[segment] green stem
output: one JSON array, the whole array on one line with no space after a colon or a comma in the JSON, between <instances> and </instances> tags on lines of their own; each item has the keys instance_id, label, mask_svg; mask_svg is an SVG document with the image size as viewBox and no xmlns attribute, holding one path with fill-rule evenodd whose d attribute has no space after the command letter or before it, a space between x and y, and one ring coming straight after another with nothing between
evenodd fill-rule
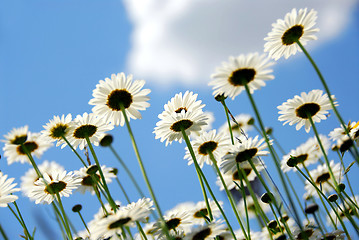
<instances>
[{"instance_id":1,"label":"green stem","mask_svg":"<svg viewBox=\"0 0 359 240\"><path fill-rule=\"evenodd\" d=\"M231 226L221 206L217 200L211 189L209 184L197 161L195 157L192 159L196 168L196 169L202 178L210 194L215 202L227 224L228 227L234 239L235 240L237 240L232 227ZM194 155L193 149L191 145L190 141L184 129L182 127L181 132L186 143L188 147L190 152L192 151L193 155Z\"/></svg>"},{"instance_id":2,"label":"green stem","mask_svg":"<svg viewBox=\"0 0 359 240\"><path fill-rule=\"evenodd\" d=\"M259 124L262 132L262 134L266 142L271 155L274 161L278 175L279 175L281 181L288 199L290 203L291 209L293 210L296 223L297 223L301 230L303 229L302 226L296 207L289 192L288 187L285 180L281 169L279 165L279 163L276 157L274 152L267 135L265 129L264 125L261 119L260 115L253 98L250 92L249 88L247 84L244 84L245 89L247 93L247 95L250 101L254 111ZM283 200L282 198L283 202L285 202L284 198Z\"/></svg>"},{"instance_id":3,"label":"green stem","mask_svg":"<svg viewBox=\"0 0 359 240\"><path fill-rule=\"evenodd\" d=\"M224 98L221 102L224 108L226 116L227 121L230 134L232 145L234 145L234 139L231 125L229 116L228 111L228 109L225 103L225 102Z\"/></svg>"},{"instance_id":4,"label":"green stem","mask_svg":"<svg viewBox=\"0 0 359 240\"><path fill-rule=\"evenodd\" d=\"M13 202L13 203L19 216L19 217L21 220L23 224L24 230L29 239L33 239L33 238L29 232L27 227L26 226L25 222L17 205L16 201Z\"/></svg>"},{"instance_id":5,"label":"green stem","mask_svg":"<svg viewBox=\"0 0 359 240\"><path fill-rule=\"evenodd\" d=\"M109 203L115 213L117 209L118 208L115 202L112 197L107 185L101 166L99 162L96 154L94 150L91 142L90 141L89 137L86 137L86 139L87 145L88 145L93 156L95 162L98 168L103 185L105 191L108 197Z\"/></svg>"},{"instance_id":6,"label":"green stem","mask_svg":"<svg viewBox=\"0 0 359 240\"><path fill-rule=\"evenodd\" d=\"M338 111L336 107L328 86L327 85L325 80L318 67L310 55L304 47L300 42L298 39L297 43L298 45L306 56L314 68L319 77L320 80L327 94L334 112L344 129L348 137L352 140L353 140L350 135L349 132L349 131L344 121ZM356 154L356 156L359 156L359 154L358 150L354 144L353 147L353 148ZM355 159L359 165L359 161L358 157L355 158Z\"/></svg>"},{"instance_id":7,"label":"green stem","mask_svg":"<svg viewBox=\"0 0 359 240\"><path fill-rule=\"evenodd\" d=\"M59 205L60 209L61 212L63 217L65 230L69 239L69 240L73 240L72 234L70 229L66 214L62 204L61 198L59 194L60 193L56 193L56 198Z\"/></svg>"},{"instance_id":8,"label":"green stem","mask_svg":"<svg viewBox=\"0 0 359 240\"><path fill-rule=\"evenodd\" d=\"M128 175L135 186L135 187L142 198L145 196L138 184L133 175L124 162L119 155L112 146L113 145L109 145L110 149L115 156L118 160Z\"/></svg>"},{"instance_id":9,"label":"green stem","mask_svg":"<svg viewBox=\"0 0 359 240\"><path fill-rule=\"evenodd\" d=\"M86 223L83 218L81 213L79 211L78 213L80 218L86 229L89 234L91 234L88 228Z\"/></svg>"},{"instance_id":10,"label":"green stem","mask_svg":"<svg viewBox=\"0 0 359 240\"><path fill-rule=\"evenodd\" d=\"M141 158L135 139L127 116L126 111L123 106L122 104L121 106L121 111L125 120L126 125L130 136L134 151L138 161L142 174L148 189L155 205L161 222L162 228L165 232L167 239L171 239L168 229L161 210L155 195L152 187L148 178Z\"/></svg>"},{"instance_id":11,"label":"green stem","mask_svg":"<svg viewBox=\"0 0 359 240\"><path fill-rule=\"evenodd\" d=\"M78 153L68 141L66 137L63 135L62 138L67 144L76 155L80 160L85 167L87 167L86 163L84 161Z\"/></svg>"},{"instance_id":12,"label":"green stem","mask_svg":"<svg viewBox=\"0 0 359 240\"><path fill-rule=\"evenodd\" d=\"M116 180L121 189L121 190L123 193L128 203L130 204L131 202L123 186L119 180L117 176L116 175Z\"/></svg>"},{"instance_id":13,"label":"green stem","mask_svg":"<svg viewBox=\"0 0 359 240\"><path fill-rule=\"evenodd\" d=\"M234 213L240 226L243 233L246 239L250 240L250 237L248 237L243 224L239 215L236 205L233 201L233 198L230 196L232 196L228 189L228 188L218 167L217 162L212 152L211 151L207 151L207 152L209 156L212 161L213 165L214 166L218 176L220 176L219 177L224 188L230 203ZM249 234L249 230L248 228L248 232ZM248 217L248 215L246 216ZM248 222L248 218L247 219Z\"/></svg>"},{"instance_id":14,"label":"green stem","mask_svg":"<svg viewBox=\"0 0 359 240\"><path fill-rule=\"evenodd\" d=\"M24 144L21 144L21 146L23 150L27 156L31 163L33 167L39 178L43 178L43 176L36 164L34 159L33 158L31 154L28 150Z\"/></svg>"},{"instance_id":15,"label":"green stem","mask_svg":"<svg viewBox=\"0 0 359 240\"><path fill-rule=\"evenodd\" d=\"M0 223L0 232L2 236L4 239L4 240L8 240L8 238L6 234L1 225Z\"/></svg>"}]
</instances>

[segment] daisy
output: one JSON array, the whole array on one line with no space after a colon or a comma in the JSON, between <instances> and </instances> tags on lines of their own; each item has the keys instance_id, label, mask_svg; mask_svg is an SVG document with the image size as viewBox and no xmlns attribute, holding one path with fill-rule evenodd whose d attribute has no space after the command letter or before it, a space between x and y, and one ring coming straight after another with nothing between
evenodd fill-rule
<instances>
[{"instance_id":1,"label":"daisy","mask_svg":"<svg viewBox=\"0 0 359 240\"><path fill-rule=\"evenodd\" d=\"M6 178L9 176L2 174L4 173L0 172L0 207L7 207L9 203L16 201L18 198L18 196L11 194L18 191L20 191L20 189L18 188L13 188L18 184L14 183L13 184L14 178Z\"/></svg>"},{"instance_id":2,"label":"daisy","mask_svg":"<svg viewBox=\"0 0 359 240\"><path fill-rule=\"evenodd\" d=\"M256 90L261 87L265 86L265 81L274 79L274 76L269 73L272 73L272 69L268 69L275 63L269 61L265 54L260 55L257 53L251 53L243 56L243 54L237 57L230 57L228 62L222 62L223 67L216 68L216 73L212 74L211 77L213 80L208 85L213 87L213 95L217 96L218 95L224 94L225 97L229 97L233 99L238 95L246 88L243 86L247 84L251 94Z\"/></svg>"},{"instance_id":3,"label":"daisy","mask_svg":"<svg viewBox=\"0 0 359 240\"><path fill-rule=\"evenodd\" d=\"M290 56L296 54L297 51L301 51L300 47L295 43L299 40L302 45L306 45L309 40L316 40L317 38L314 34L320 30L313 27L316 23L317 16L317 12L312 9L308 13L307 8L297 11L294 7L291 12L286 14L284 20L278 18L277 22L272 24L272 30L264 40L267 41L264 46L264 52L268 52L271 57L276 60L283 56L287 59Z\"/></svg>"},{"instance_id":4,"label":"daisy","mask_svg":"<svg viewBox=\"0 0 359 240\"><path fill-rule=\"evenodd\" d=\"M83 167L80 169L74 172L76 176L80 178L81 179L81 183L77 189L77 191L81 192L83 194L87 191L91 192L92 195L96 194L95 193L94 188L100 180L101 178L99 174L93 173L93 171L97 172L98 168L97 165L92 165L88 167ZM111 183L112 179L116 177L114 173L113 172L113 168L106 167L105 165L101 166L101 167L106 183ZM96 175L92 177L91 174L92 174Z\"/></svg>"},{"instance_id":5,"label":"daisy","mask_svg":"<svg viewBox=\"0 0 359 240\"><path fill-rule=\"evenodd\" d=\"M72 115L70 114L60 116L56 116L45 125L43 127L45 128L41 132L45 137L49 138L51 142L57 141L56 147L62 144L63 144L62 148L66 146L67 145L63 139L64 137L67 138L69 134L70 124L72 120Z\"/></svg>"},{"instance_id":6,"label":"daisy","mask_svg":"<svg viewBox=\"0 0 359 240\"><path fill-rule=\"evenodd\" d=\"M148 217L151 212L144 208L138 209L120 209L113 214L99 220L95 222L92 228L91 235L91 239L97 239L101 237L105 239L110 238L117 235L121 235L124 227L131 227L135 226L135 222Z\"/></svg>"},{"instance_id":7,"label":"daisy","mask_svg":"<svg viewBox=\"0 0 359 240\"><path fill-rule=\"evenodd\" d=\"M333 190L334 186L335 186L334 181L331 176L329 172L328 166L325 164L324 165L320 165L315 169L310 171L309 173L313 180L313 181L317 187L318 188L325 194ZM333 160L331 161L330 162L330 167L333 173L334 177L337 182L341 182L343 175L341 165L340 163L335 164ZM319 197L316 190L312 185L312 184L307 181L305 185L306 193L305 198L307 198L314 195L318 197Z\"/></svg>"},{"instance_id":8,"label":"daisy","mask_svg":"<svg viewBox=\"0 0 359 240\"><path fill-rule=\"evenodd\" d=\"M352 204L353 203L348 200L344 203L346 204L340 203L337 208L336 206L336 211L338 212L339 216L342 220L348 220L347 216L357 217L358 215L358 211L357 207ZM338 222L338 218L333 209L331 209L330 214L331 218L334 219L335 222ZM351 197L352 201L358 205L359 201L359 196L357 195L353 197ZM331 224L331 221L329 216L328 215L327 220L328 224Z\"/></svg>"},{"instance_id":9,"label":"daisy","mask_svg":"<svg viewBox=\"0 0 359 240\"><path fill-rule=\"evenodd\" d=\"M248 161L251 160L255 166L262 165L258 158L260 156L266 156L269 152L264 150L266 146L263 139L258 140L258 135L254 138L250 138L247 140L243 140L242 143L236 143L235 145L231 145L231 147L227 154L223 157L220 163L220 167L224 174L228 172L233 173L237 170L237 163L239 163L239 167L243 168L247 168L248 164L250 166Z\"/></svg>"},{"instance_id":10,"label":"daisy","mask_svg":"<svg viewBox=\"0 0 359 240\"><path fill-rule=\"evenodd\" d=\"M318 159L322 157L323 155L323 153L316 137L312 137L308 139L303 145L306 145L307 147L312 146L314 147L312 152L314 156ZM329 138L324 135L320 134L319 133L319 138L326 153L327 155L331 144Z\"/></svg>"},{"instance_id":11,"label":"daisy","mask_svg":"<svg viewBox=\"0 0 359 240\"><path fill-rule=\"evenodd\" d=\"M313 90L308 93L302 92L300 96L296 95L293 99L289 99L281 105L277 107L280 111L279 112L280 115L278 119L280 121L286 121L282 124L285 125L287 122L290 125L296 124L296 130L299 130L304 125L306 132L309 132L311 126L308 115L309 117L310 115L314 123L323 120L327 118L328 111L332 108L328 97L326 93L324 95L322 90Z\"/></svg>"},{"instance_id":12,"label":"daisy","mask_svg":"<svg viewBox=\"0 0 359 240\"><path fill-rule=\"evenodd\" d=\"M253 129L254 119L251 115L247 114L240 114L234 117L237 123L231 121L231 130L235 137L238 137L243 135L243 133L247 133L249 131ZM229 136L230 134L228 124L226 121L219 129L219 132L223 132L227 135Z\"/></svg>"},{"instance_id":13,"label":"daisy","mask_svg":"<svg viewBox=\"0 0 359 240\"><path fill-rule=\"evenodd\" d=\"M115 127L111 124L106 124L101 117L96 116L92 113L88 114L87 112L82 115L77 115L77 116L72 123L70 128L70 132L68 138L69 143L76 149L78 145L81 150L87 145L86 137L88 137L91 143L98 147L100 141L104 135L105 132L113 129Z\"/></svg>"},{"instance_id":14,"label":"daisy","mask_svg":"<svg viewBox=\"0 0 359 240\"><path fill-rule=\"evenodd\" d=\"M332 131L329 134L330 139L337 142L337 145L341 145L346 141L349 139L342 125L340 128L336 128ZM349 122L349 123L346 127L349 132L350 137L357 142L358 145L359 143L359 122Z\"/></svg>"},{"instance_id":15,"label":"daisy","mask_svg":"<svg viewBox=\"0 0 359 240\"><path fill-rule=\"evenodd\" d=\"M72 194L72 190L76 189L79 186L81 179L77 178L72 172L67 173L66 171L59 171L55 173L53 172L52 178L46 173L42 174L44 178L41 178L35 182L31 192L29 195L30 199L35 200L35 204L44 203L51 204L54 199L56 194L58 193L60 197L68 197Z\"/></svg>"},{"instance_id":16,"label":"daisy","mask_svg":"<svg viewBox=\"0 0 359 240\"><path fill-rule=\"evenodd\" d=\"M295 240L303 240L301 239L315 240L319 239L321 237L321 233L318 227L319 226L316 226L313 220L304 220L304 223L302 229L299 228L299 226L294 225L291 229L292 236L293 236Z\"/></svg>"},{"instance_id":17,"label":"daisy","mask_svg":"<svg viewBox=\"0 0 359 240\"><path fill-rule=\"evenodd\" d=\"M162 142L166 140L166 146L173 141L177 141L182 142L183 135L182 134L181 129L183 129L188 137L191 133L195 133L201 131L203 127L207 124L206 121L207 119L203 112L198 110L193 112L191 111L186 111L182 110L181 112L177 113L163 113L159 115L160 121L156 123L156 127L154 128L155 138L160 140Z\"/></svg>"},{"instance_id":18,"label":"daisy","mask_svg":"<svg viewBox=\"0 0 359 240\"><path fill-rule=\"evenodd\" d=\"M126 209L128 210L132 209L137 210L144 209L150 212L154 210L155 209L153 206L153 201L149 198L145 198L145 197L140 199L136 202L133 202L127 205L122 207L122 209ZM140 219L137 221L143 222L147 222L147 219L145 218L141 219Z\"/></svg>"},{"instance_id":19,"label":"daisy","mask_svg":"<svg viewBox=\"0 0 359 240\"><path fill-rule=\"evenodd\" d=\"M35 133L27 132L27 135L26 140L23 144L23 145L26 149L32 156L37 156L35 157L40 158L45 151L52 146L52 144L48 142L48 140L42 136L41 135L40 133ZM7 159L8 165L9 165L15 162L27 163L31 163L30 162L27 155L22 146L17 144L5 143L5 145L3 149L4 153L4 155Z\"/></svg>"},{"instance_id":20,"label":"daisy","mask_svg":"<svg viewBox=\"0 0 359 240\"><path fill-rule=\"evenodd\" d=\"M94 98L89 101L89 104L94 106L92 110L94 114L102 117L106 122L110 122L116 126L120 125L123 126L125 122L123 114L121 110L121 105L124 109L129 119L141 119L142 117L139 110L144 110L151 105L147 102L149 99L148 95L151 91L148 89L142 89L145 83L144 80L133 80L133 76L128 74L127 78L124 73L119 73L117 74L112 74L110 79L105 77L105 81L101 80L94 90L92 94Z\"/></svg>"},{"instance_id":21,"label":"daisy","mask_svg":"<svg viewBox=\"0 0 359 240\"><path fill-rule=\"evenodd\" d=\"M172 233L180 231L188 232L189 229L192 224L191 220L191 216L190 216L188 211L179 211L175 209L172 210L167 212L164 218L166 225L170 233ZM165 236L165 234L162 230L161 226L161 222L156 222L153 227L154 227L154 236L160 238Z\"/></svg>"},{"instance_id":22,"label":"daisy","mask_svg":"<svg viewBox=\"0 0 359 240\"><path fill-rule=\"evenodd\" d=\"M179 113L182 111L188 112L187 111L193 112L198 111L202 112L202 110L205 105L206 104L202 104L202 101L197 99L198 94L194 94L193 92L186 91L183 95L182 92L181 92L177 94L173 97L171 99L168 103L164 105L164 110L162 114L160 114L161 118L165 117L167 115L174 113Z\"/></svg>"},{"instance_id":23,"label":"daisy","mask_svg":"<svg viewBox=\"0 0 359 240\"><path fill-rule=\"evenodd\" d=\"M219 160L227 151L227 149L231 144L229 137L221 133L216 134L216 130L213 130L209 132L202 132L200 136L194 140L191 141L191 144L195 153L196 158L201 168L203 167L204 163L209 164L207 165L212 165L212 160L211 160L208 152L211 152L216 160ZM193 162L191 155L187 147L185 147L186 153L183 159L188 159L188 165L191 165Z\"/></svg>"},{"instance_id":24,"label":"daisy","mask_svg":"<svg viewBox=\"0 0 359 240\"><path fill-rule=\"evenodd\" d=\"M35 185L35 183L39 178L36 172L32 167L31 169L30 169L26 172L24 176L21 177L21 189L24 195L28 197L32 190L32 189ZM50 161L44 161L42 164L38 165L38 167L41 173L47 173L47 175L51 178L53 178L53 174L58 172L60 171L61 172L65 170L62 166L57 163L53 161L49 162Z\"/></svg>"},{"instance_id":25,"label":"daisy","mask_svg":"<svg viewBox=\"0 0 359 240\"><path fill-rule=\"evenodd\" d=\"M218 235L219 235L224 232L226 232L225 227L221 222L217 220L212 222L207 225L203 225L198 227L194 229L188 234L186 235L185 239L188 240L206 240L213 239Z\"/></svg>"},{"instance_id":26,"label":"daisy","mask_svg":"<svg viewBox=\"0 0 359 240\"><path fill-rule=\"evenodd\" d=\"M291 167L290 168L287 164L288 160L292 159L290 158L295 158L298 162L297 166L302 169L304 164L306 168L309 164L313 164L316 163L319 159L315 153L316 149L316 145L302 144L295 149L290 151L287 155L283 156L281 163L281 168L283 172L287 172L291 170L296 171L298 169Z\"/></svg>"},{"instance_id":27,"label":"daisy","mask_svg":"<svg viewBox=\"0 0 359 240\"><path fill-rule=\"evenodd\" d=\"M202 224L206 223L206 219L202 216L204 216L208 217L208 212L206 204L204 201L200 201L196 203L192 202L186 202L179 204L171 210L170 211L165 214L167 214L172 211L184 212L188 212L190 217L189 221L193 223L194 224ZM209 204L214 218L217 218L221 216L221 213L217 205L213 200L209 199L208 200ZM218 202L223 208L223 203L224 202L220 201Z\"/></svg>"},{"instance_id":28,"label":"daisy","mask_svg":"<svg viewBox=\"0 0 359 240\"><path fill-rule=\"evenodd\" d=\"M28 133L29 133L28 128L27 124L26 126L21 127L12 129L8 134L4 135L5 139L6 140L0 140L6 144L11 144L18 145L22 144L26 142Z\"/></svg>"}]
</instances>

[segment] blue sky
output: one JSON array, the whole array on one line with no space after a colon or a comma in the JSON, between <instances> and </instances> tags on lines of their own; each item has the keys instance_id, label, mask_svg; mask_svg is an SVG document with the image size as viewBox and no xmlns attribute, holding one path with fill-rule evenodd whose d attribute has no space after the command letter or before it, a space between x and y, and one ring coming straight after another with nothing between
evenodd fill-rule
<instances>
[{"instance_id":1,"label":"blue sky","mask_svg":"<svg viewBox=\"0 0 359 240\"><path fill-rule=\"evenodd\" d=\"M186 22L176 21L186 16L186 11L180 12L174 11L175 21L169 15L168 24L179 28L178 33L174 27L171 35L156 38L156 32L143 35L144 23L150 22L156 25L167 18L159 18L158 22L149 16L149 20L138 21L148 15L135 12L128 1L61 1L3 1L0 10L0 137L9 132L12 128L29 125L30 131L37 132L55 115L71 113L74 117L85 112L92 112L88 102L92 97L92 92L99 80L119 72L132 73L134 77L147 80L146 87L151 89L151 107L143 112L143 119L131 121L132 126L150 179L163 211L170 209L180 202L203 200L194 168L183 159L185 146L176 142L167 147L155 138L152 132L165 103L178 92L189 90L199 94L199 98L206 104L205 110L214 112L216 119L212 127L219 128L225 119L222 108L213 98L211 89L207 85L210 73L231 55L248 52L236 50L230 53L231 49L226 47L228 39L221 37L226 44L216 46L209 43L206 51L214 54L207 57L209 64L205 64L199 53L202 53L201 42L181 40L178 44L178 49L171 52L166 51L170 55L164 66L169 71L162 71L161 66L164 56L161 52L147 60L147 49L157 48L160 43L182 32ZM336 32L324 31L321 39L308 45L313 57L317 62L333 93L339 101L339 110L346 121L359 121L359 113L357 107L358 100L359 52L359 12L357 0L354 4L341 30ZM274 134L281 142L284 148L288 151L313 136L312 130L308 135L303 129L296 131L294 127L284 126L277 121L278 115L276 107L295 95L315 89L323 89L308 60L299 54L286 60L281 59L274 68L275 79L267 83L266 87L253 94L266 125L274 128ZM115 139L114 146L142 183L142 178L125 128L118 127L111 132ZM75 204L82 202L86 221L90 221L99 206L95 200L88 202L89 195L82 196L77 192L70 199L64 199L64 204L78 229L82 229L79 219L69 210ZM62 164L69 172L82 166L68 148L62 150L52 147L37 161L53 160ZM18 203L30 228L37 225L35 213L47 215L50 210L47 206L37 205L21 196ZM21 229L8 209L0 209L0 222L11 239L17 239ZM20 178L31 166L17 163L8 166L4 157L0 161L0 169L20 184ZM232 113L252 113L247 97L243 94L227 103ZM108 166L119 166L108 149L96 148L101 161ZM326 135L339 124L332 113L329 119L319 124L319 131ZM134 201L138 198L126 176L120 175ZM110 185L116 198L125 203L115 182ZM302 7L293 3L291 7L287 6L275 19L280 18L293 7ZM200 70L196 71L181 60L186 59ZM214 186L213 170L205 168ZM203 22L203 29L210 29L214 26ZM137 38L145 35L153 45L144 45L147 38ZM40 240L45 238L39 229L36 234ZM180 8L191 12L191 6L185 5ZM184 53L176 63L176 53ZM200 36L188 34L187 38L200 38ZM202 44L206 45L211 40L205 37ZM270 31L273 20L264 28ZM259 48L255 45L247 47L252 51ZM59 234L54 223L50 222L54 228L55 234ZM160 35L168 32L164 26ZM163 48L176 46L163 44ZM192 51L193 57L184 55ZM218 195L225 201L224 197L217 190ZM274 170L268 162L269 171ZM187 72L180 70L183 65ZM237 29L234 22L231 28ZM198 53L192 50L198 47Z\"/></svg>"}]
</instances>

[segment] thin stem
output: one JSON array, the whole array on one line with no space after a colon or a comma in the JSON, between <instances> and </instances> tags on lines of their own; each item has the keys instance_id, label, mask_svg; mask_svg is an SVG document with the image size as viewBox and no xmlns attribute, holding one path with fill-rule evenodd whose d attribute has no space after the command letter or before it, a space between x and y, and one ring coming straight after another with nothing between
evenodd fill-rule
<instances>
[{"instance_id":1,"label":"thin stem","mask_svg":"<svg viewBox=\"0 0 359 240\"><path fill-rule=\"evenodd\" d=\"M1 234L4 239L4 240L8 240L9 239L6 234L1 225L0 223L0 232Z\"/></svg>"},{"instance_id":2,"label":"thin stem","mask_svg":"<svg viewBox=\"0 0 359 240\"><path fill-rule=\"evenodd\" d=\"M230 193L221 173L218 167L217 162L212 152L211 151L207 151L207 152L209 156L212 161L213 165L215 168L216 172L219 177L224 188L230 203L234 213L241 228L243 233L244 233L245 238L250 240L250 237L248 237L238 212L236 205L233 201L233 198L231 197L231 193ZM248 232L249 234L249 230L248 228ZM248 217L248 215L246 216ZM248 222L248 218L247 219Z\"/></svg>"},{"instance_id":3,"label":"thin stem","mask_svg":"<svg viewBox=\"0 0 359 240\"><path fill-rule=\"evenodd\" d=\"M253 98L250 92L249 88L247 84L244 84L245 89L247 93L247 95L250 101L261 129L262 133L263 136L266 142L271 155L273 159L279 176L290 204L292 210L293 210L296 223L297 223L301 230L303 229L302 226L296 207L294 203L290 194L287 186L277 159L275 155L265 130L265 128L260 116L259 112L257 108ZM281 200L285 203L284 199Z\"/></svg>"},{"instance_id":4,"label":"thin stem","mask_svg":"<svg viewBox=\"0 0 359 240\"><path fill-rule=\"evenodd\" d=\"M33 158L31 154L28 150L24 144L21 144L21 146L23 150L27 156L31 163L33 167L39 178L43 178L43 176L36 164L34 159Z\"/></svg>"},{"instance_id":5,"label":"thin stem","mask_svg":"<svg viewBox=\"0 0 359 240\"><path fill-rule=\"evenodd\" d=\"M165 232L166 235L168 239L171 239L168 229L161 210L157 200L154 193L153 189L148 178L141 158L135 139L127 116L125 108L121 104L121 111L125 120L126 125L130 136L134 151L138 161L142 174L148 189L155 205L161 222L162 228Z\"/></svg>"},{"instance_id":6,"label":"thin stem","mask_svg":"<svg viewBox=\"0 0 359 240\"><path fill-rule=\"evenodd\" d=\"M338 111L336 107L328 86L327 85L325 80L318 67L310 55L304 47L300 42L298 39L297 43L298 45L306 56L314 68L319 77L320 80L327 94L334 112L344 129L349 139L353 140L350 135L349 132L349 131L344 121ZM359 154L358 150L354 144L353 147L357 157L354 159L358 162L356 163L359 163L359 159L358 158Z\"/></svg>"},{"instance_id":7,"label":"thin stem","mask_svg":"<svg viewBox=\"0 0 359 240\"><path fill-rule=\"evenodd\" d=\"M225 103L225 102L224 98L221 102L224 108L226 116L227 121L230 134L232 145L234 145L234 139L231 125L229 116L228 111L228 109Z\"/></svg>"},{"instance_id":8,"label":"thin stem","mask_svg":"<svg viewBox=\"0 0 359 240\"><path fill-rule=\"evenodd\" d=\"M93 156L95 162L98 168L103 185L103 187L107 195L109 202L110 205L114 211L115 213L117 209L118 208L115 202L112 197L107 185L104 175L102 171L101 166L99 162L96 154L94 150L91 142L90 141L89 137L86 137L86 139L87 145L88 145Z\"/></svg>"},{"instance_id":9,"label":"thin stem","mask_svg":"<svg viewBox=\"0 0 359 240\"><path fill-rule=\"evenodd\" d=\"M133 175L119 155L115 150L112 145L109 145L110 149L115 156L118 160L128 175L135 186L135 187L142 198L145 196L138 184Z\"/></svg>"},{"instance_id":10,"label":"thin stem","mask_svg":"<svg viewBox=\"0 0 359 240\"><path fill-rule=\"evenodd\" d=\"M78 211L79 216L81 219L81 220L85 227L88 233L91 234L88 228L86 223L83 218L81 213L79 212Z\"/></svg>"},{"instance_id":11,"label":"thin stem","mask_svg":"<svg viewBox=\"0 0 359 240\"><path fill-rule=\"evenodd\" d=\"M13 202L13 203L15 207L19 217L21 220L23 224L24 230L29 239L33 239L33 238L29 232L24 220L18 207L16 201Z\"/></svg>"},{"instance_id":12,"label":"thin stem","mask_svg":"<svg viewBox=\"0 0 359 240\"><path fill-rule=\"evenodd\" d=\"M87 167L86 163L85 162L78 153L69 142L65 136L63 135L62 134L62 138L67 144L76 155L80 160L85 167Z\"/></svg>"},{"instance_id":13,"label":"thin stem","mask_svg":"<svg viewBox=\"0 0 359 240\"><path fill-rule=\"evenodd\" d=\"M64 221L64 225L67 235L69 239L69 240L73 240L72 234L70 229L66 214L62 204L61 198L59 194L60 193L56 193L56 198L60 208L60 210L62 213L62 214Z\"/></svg>"},{"instance_id":14,"label":"thin stem","mask_svg":"<svg viewBox=\"0 0 359 240\"><path fill-rule=\"evenodd\" d=\"M121 189L121 190L123 193L128 203L130 204L131 202L123 186L119 180L117 175L116 177L116 180Z\"/></svg>"},{"instance_id":15,"label":"thin stem","mask_svg":"<svg viewBox=\"0 0 359 240\"><path fill-rule=\"evenodd\" d=\"M220 204L218 202L216 198L211 189L210 185L209 185L207 180L198 163L195 157L191 160L193 160L195 166L202 178L210 194L215 202L221 213L234 239L234 240L238 240L237 239L234 233L233 229L230 224L227 217L226 216L224 211ZM194 153L193 150L191 146L190 141L184 129L182 127L181 132L186 143L189 148L190 152L192 151L194 155Z\"/></svg>"}]
</instances>

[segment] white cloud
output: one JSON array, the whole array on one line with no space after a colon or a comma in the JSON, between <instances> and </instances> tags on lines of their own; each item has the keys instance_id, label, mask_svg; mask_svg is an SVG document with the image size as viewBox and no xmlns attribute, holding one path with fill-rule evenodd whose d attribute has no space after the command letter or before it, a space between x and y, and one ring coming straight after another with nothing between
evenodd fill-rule
<instances>
[{"instance_id":1,"label":"white cloud","mask_svg":"<svg viewBox=\"0 0 359 240\"><path fill-rule=\"evenodd\" d=\"M273 1L263 0L130 0L123 0L130 19L133 24L133 30L131 42L132 46L127 59L128 71L133 73L137 76L151 81L159 81L162 85L171 84L175 81L181 81L191 85L207 83L216 66L220 65L222 61L226 61L230 55L236 55L255 51L262 52L264 43L263 39L271 29L271 24L283 16L293 8L313 8L318 11L318 17L317 24L320 29L316 43L309 43L310 47L316 46L337 36L345 27L352 17L352 12L357 0L277 0Z\"/></svg>"}]
</instances>

